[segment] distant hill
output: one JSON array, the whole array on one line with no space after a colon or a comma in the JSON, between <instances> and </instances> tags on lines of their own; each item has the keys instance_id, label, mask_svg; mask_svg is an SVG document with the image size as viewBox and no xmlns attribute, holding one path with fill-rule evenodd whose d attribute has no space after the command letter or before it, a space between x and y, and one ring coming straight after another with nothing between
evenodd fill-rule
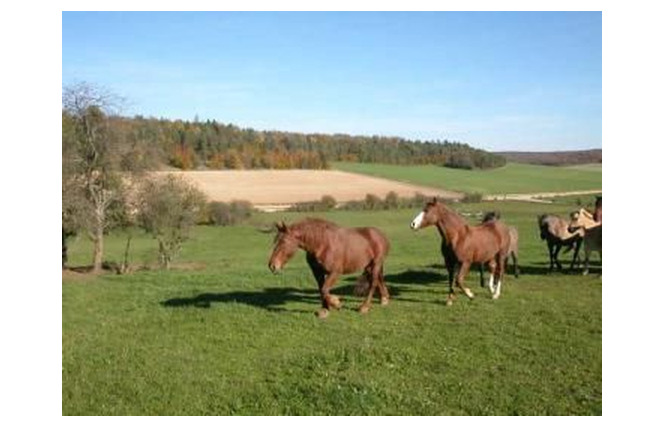
<instances>
[{"instance_id":1,"label":"distant hill","mask_svg":"<svg viewBox=\"0 0 665 428\"><path fill-rule=\"evenodd\" d=\"M556 166L563 165L574 165L594 163L602 163L602 149L594 149L590 150L570 151L542 152L520 152L516 151L512 152L493 152L496 154L504 157L510 162Z\"/></svg>"}]
</instances>

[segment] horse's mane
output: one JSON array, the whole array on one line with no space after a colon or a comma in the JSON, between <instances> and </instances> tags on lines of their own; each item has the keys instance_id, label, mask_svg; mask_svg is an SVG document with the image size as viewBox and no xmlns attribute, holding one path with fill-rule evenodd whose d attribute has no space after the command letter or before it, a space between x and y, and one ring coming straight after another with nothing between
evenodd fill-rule
<instances>
[{"instance_id":1,"label":"horse's mane","mask_svg":"<svg viewBox=\"0 0 665 428\"><path fill-rule=\"evenodd\" d=\"M499 212L495 211L486 212L481 222L482 223L486 223L492 221L500 220L501 216Z\"/></svg>"},{"instance_id":2,"label":"horse's mane","mask_svg":"<svg viewBox=\"0 0 665 428\"><path fill-rule=\"evenodd\" d=\"M455 227L463 228L468 225L467 221L459 214L453 210L438 202L437 205L443 212L443 213L447 215L447 220L450 221L451 219Z\"/></svg>"},{"instance_id":3,"label":"horse's mane","mask_svg":"<svg viewBox=\"0 0 665 428\"><path fill-rule=\"evenodd\" d=\"M580 208L578 212L578 213L587 217L590 219L593 219L593 214L588 211L584 208Z\"/></svg>"},{"instance_id":4,"label":"horse's mane","mask_svg":"<svg viewBox=\"0 0 665 428\"><path fill-rule=\"evenodd\" d=\"M309 218L309 217L293 224L288 228L292 231L305 243L309 246L317 246L324 241L324 237L327 231L335 231L341 228L336 224L327 220L319 218Z\"/></svg>"}]
</instances>

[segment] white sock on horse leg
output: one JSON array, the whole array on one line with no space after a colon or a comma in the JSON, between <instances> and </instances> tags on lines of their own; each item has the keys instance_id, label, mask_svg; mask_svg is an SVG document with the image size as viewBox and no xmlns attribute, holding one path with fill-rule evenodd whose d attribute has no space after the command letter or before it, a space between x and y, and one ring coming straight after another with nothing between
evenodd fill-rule
<instances>
[{"instance_id":1,"label":"white sock on horse leg","mask_svg":"<svg viewBox=\"0 0 665 428\"><path fill-rule=\"evenodd\" d=\"M501 280L499 280L497 284L496 291L497 292L493 293L493 298L495 299L499 297L501 293Z\"/></svg>"},{"instance_id":2,"label":"white sock on horse leg","mask_svg":"<svg viewBox=\"0 0 665 428\"><path fill-rule=\"evenodd\" d=\"M491 274L490 274L488 286L492 294L494 294L495 291L494 286L494 276Z\"/></svg>"}]
</instances>

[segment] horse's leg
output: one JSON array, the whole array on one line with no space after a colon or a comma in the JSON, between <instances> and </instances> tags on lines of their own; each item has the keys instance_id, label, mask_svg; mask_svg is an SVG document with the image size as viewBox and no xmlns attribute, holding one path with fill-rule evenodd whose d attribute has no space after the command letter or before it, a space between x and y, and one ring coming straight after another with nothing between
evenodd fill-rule
<instances>
[{"instance_id":1,"label":"horse's leg","mask_svg":"<svg viewBox=\"0 0 665 428\"><path fill-rule=\"evenodd\" d=\"M515 251L511 252L511 256L513 261L514 269L514 274L515 278L518 278L520 273L518 263L518 257Z\"/></svg>"},{"instance_id":2,"label":"horse's leg","mask_svg":"<svg viewBox=\"0 0 665 428\"><path fill-rule=\"evenodd\" d=\"M378 280L379 292L381 297L380 301L382 306L388 305L390 296L389 297L389 292L386 285L384 278L383 268L383 264L381 263Z\"/></svg>"},{"instance_id":3,"label":"horse's leg","mask_svg":"<svg viewBox=\"0 0 665 428\"><path fill-rule=\"evenodd\" d=\"M464 286L464 279L470 269L471 263L466 261L462 262L461 266L457 274L456 279L456 285L463 291L465 295L471 299L473 299L474 295L468 288Z\"/></svg>"},{"instance_id":4,"label":"horse's leg","mask_svg":"<svg viewBox=\"0 0 665 428\"><path fill-rule=\"evenodd\" d=\"M451 305L456 298L453 286L455 274L455 269L457 264L456 260L452 257L445 257L444 253L444 258L445 264L448 274L449 289L449 293L446 301L446 305Z\"/></svg>"},{"instance_id":5,"label":"horse's leg","mask_svg":"<svg viewBox=\"0 0 665 428\"><path fill-rule=\"evenodd\" d=\"M323 288L325 281L325 277L326 271L319 263L314 256L307 253L306 258L307 262L317 282L321 296L323 307L326 309L330 309L330 307L336 309L340 309L342 306L342 304L339 297L335 295L328 293L328 297L324 298Z\"/></svg>"},{"instance_id":6,"label":"horse's leg","mask_svg":"<svg viewBox=\"0 0 665 428\"><path fill-rule=\"evenodd\" d=\"M574 242L573 247L574 245L574 250L573 259L571 263L571 267L570 270L572 271L574 268L576 261L579 267L580 262L579 257L579 251L582 244L582 240L580 239Z\"/></svg>"},{"instance_id":7,"label":"horse's leg","mask_svg":"<svg viewBox=\"0 0 665 428\"><path fill-rule=\"evenodd\" d=\"M321 297L323 307L327 309L328 308L327 303L323 297L322 289L325 279L325 270L312 255L308 254L307 253L306 258L307 262L317 282L318 287Z\"/></svg>"},{"instance_id":8,"label":"horse's leg","mask_svg":"<svg viewBox=\"0 0 665 428\"><path fill-rule=\"evenodd\" d=\"M559 243L555 243L554 256L554 261L556 265L557 270L561 270L562 268L562 266L558 258L559 253L562 247L563 246Z\"/></svg>"},{"instance_id":9,"label":"horse's leg","mask_svg":"<svg viewBox=\"0 0 665 428\"><path fill-rule=\"evenodd\" d=\"M497 260L495 273L495 277L497 280L496 289L492 296L493 299L498 299L501 293L501 285L503 277L503 271L504 273L507 257L500 253L496 256Z\"/></svg>"},{"instance_id":10,"label":"horse's leg","mask_svg":"<svg viewBox=\"0 0 665 428\"><path fill-rule=\"evenodd\" d=\"M484 279L484 272L483 265L481 262L479 265L480 282L480 286L483 287L485 286Z\"/></svg>"},{"instance_id":11,"label":"horse's leg","mask_svg":"<svg viewBox=\"0 0 665 428\"><path fill-rule=\"evenodd\" d=\"M554 243L548 239L547 241L549 258L550 264L549 272L551 273L554 269Z\"/></svg>"},{"instance_id":12,"label":"horse's leg","mask_svg":"<svg viewBox=\"0 0 665 428\"><path fill-rule=\"evenodd\" d=\"M341 303L337 297L338 296L331 296L329 291L332 286L336 281L339 275L337 272L330 272L326 277L320 291L321 292L322 306L323 306L317 313L318 318L324 318L328 316L329 311L330 307L338 309L341 307Z\"/></svg>"},{"instance_id":13,"label":"horse's leg","mask_svg":"<svg viewBox=\"0 0 665 428\"><path fill-rule=\"evenodd\" d=\"M585 257L585 265L584 270L582 274L584 275L588 275L589 271L589 266L590 250L590 246L585 243L584 247Z\"/></svg>"},{"instance_id":14,"label":"horse's leg","mask_svg":"<svg viewBox=\"0 0 665 428\"><path fill-rule=\"evenodd\" d=\"M490 273L488 286L489 290L492 295L495 293L495 279L496 265L496 261L491 259L488 263L488 269Z\"/></svg>"},{"instance_id":15,"label":"horse's leg","mask_svg":"<svg viewBox=\"0 0 665 428\"><path fill-rule=\"evenodd\" d=\"M365 300L361 306L360 305L359 311L364 314L368 312L371 306L372 302L373 295L375 290L379 285L380 280L379 279L380 274L381 266L374 263L373 261L370 265L370 274L369 278L370 282L370 288L367 296Z\"/></svg>"}]
</instances>

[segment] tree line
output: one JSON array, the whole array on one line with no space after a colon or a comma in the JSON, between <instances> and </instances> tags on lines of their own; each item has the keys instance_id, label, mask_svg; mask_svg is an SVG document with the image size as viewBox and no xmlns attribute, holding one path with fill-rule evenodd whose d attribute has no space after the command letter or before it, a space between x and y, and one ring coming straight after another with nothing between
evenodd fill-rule
<instances>
[{"instance_id":1,"label":"tree line","mask_svg":"<svg viewBox=\"0 0 665 428\"><path fill-rule=\"evenodd\" d=\"M431 164L464 169L487 169L503 166L506 162L504 157L458 142L409 140L397 137L369 136L355 136L343 134L311 134L275 131L261 131L218 122L214 120L198 121L168 120L137 116L133 118L115 117L116 126L127 128L134 134L148 141L155 161L181 169L326 169L332 161L343 161L410 165Z\"/></svg>"}]
</instances>

